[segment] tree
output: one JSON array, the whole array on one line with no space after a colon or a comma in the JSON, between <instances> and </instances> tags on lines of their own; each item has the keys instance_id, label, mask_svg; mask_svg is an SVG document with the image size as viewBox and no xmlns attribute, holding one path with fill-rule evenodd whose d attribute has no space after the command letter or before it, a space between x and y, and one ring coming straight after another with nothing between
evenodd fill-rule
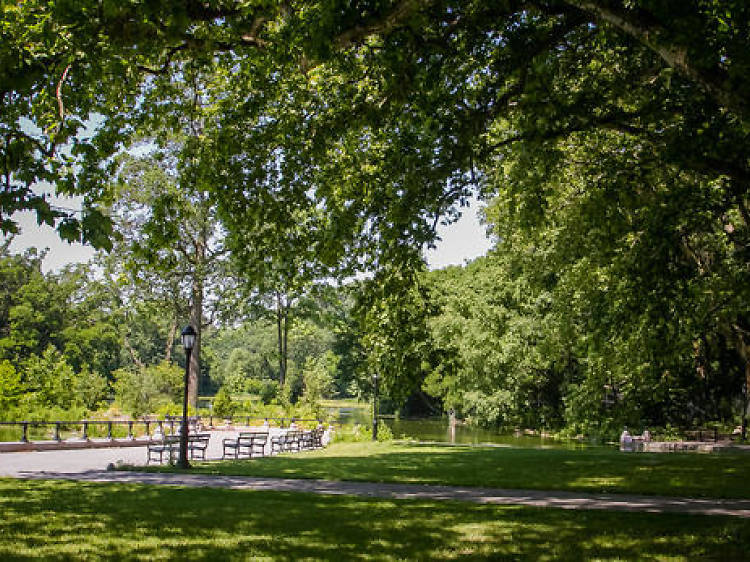
<instances>
[{"instance_id":1,"label":"tree","mask_svg":"<svg viewBox=\"0 0 750 562\"><path fill-rule=\"evenodd\" d=\"M736 200L725 194L721 180L707 179L703 174L665 165L652 145L618 131L605 132L582 132L551 144L537 152L510 152L488 177L500 192L486 212L499 240L496 250L499 264L508 263L504 274L524 282L535 306L523 315L533 319L537 310L545 313L543 326L534 340L545 343L546 355L564 367L567 362L561 344L566 342L572 359L561 394L566 404L566 423L580 429L592 429L592 422L610 424L606 431L614 433L620 423L694 425L731 416L731 403L741 395L745 360L733 350L747 318L747 255L736 243L747 235Z\"/></svg>"},{"instance_id":2,"label":"tree","mask_svg":"<svg viewBox=\"0 0 750 562\"><path fill-rule=\"evenodd\" d=\"M7 416L18 406L21 396L26 390L20 375L8 360L3 360L0 364L0 411L3 412L0 416Z\"/></svg>"},{"instance_id":3,"label":"tree","mask_svg":"<svg viewBox=\"0 0 750 562\"><path fill-rule=\"evenodd\" d=\"M371 280L366 281L353 312L359 323L359 332L364 359L360 372L360 387L370 389L373 375L378 374L380 391L400 406L416 391L428 409L435 409L421 392L421 384L430 371L435 360L432 338L427 325L427 320L432 312L432 305L416 271L396 269L381 272Z\"/></svg>"},{"instance_id":4,"label":"tree","mask_svg":"<svg viewBox=\"0 0 750 562\"><path fill-rule=\"evenodd\" d=\"M414 249L434 239L437 221L452 217L471 190L508 194L495 179L508 161L512 187L530 193L509 193L526 221L550 210L544 206L567 192L559 176L560 167L581 158L581 147L616 142L628 163L642 161L671 174L652 183L668 209L678 208L684 185L701 185L716 196L738 260L718 274L729 302L737 302L743 291L733 270L746 268L748 220L748 100L750 96L749 12L745 1L687 3L679 1L544 0L492 2L399 0L383 2L270 2L254 5L163 2L156 6L86 2L77 4L28 2L4 9L2 84L10 84L2 99L4 200L3 219L15 208L36 207L43 222L60 219L64 236L94 239L104 222L93 207L114 154L142 115L163 115L160 104L175 97L169 85L190 64L215 71L223 83L217 123L209 135L217 156L210 183L222 217L247 221L252 257L272 248L303 261L327 268L386 270L394 264L415 265ZM60 191L89 195L84 218L59 216L29 190L36 179L56 180ZM733 341L741 357L748 357L744 310L722 304ZM292 273L302 271L301 265L276 261L274 295L295 295ZM706 282L665 249L671 280L681 271L697 282L685 294ZM716 242L716 235L687 224L688 246ZM80 130L93 110L101 114L101 124L89 138ZM641 179L632 165L611 185L630 186ZM293 230L296 221L315 224L313 240ZM649 314L654 317L671 292L665 288ZM671 224L669 248L677 248L679 225ZM71 152L57 150L67 142Z\"/></svg>"},{"instance_id":5,"label":"tree","mask_svg":"<svg viewBox=\"0 0 750 562\"><path fill-rule=\"evenodd\" d=\"M201 364L202 333L207 320L209 304L219 302L218 291L229 281L223 231L215 206L207 195L210 178L207 168L211 166L211 147L206 141L205 124L211 117L210 99L206 99L209 86L200 74L185 66L181 79L169 83L168 109L164 106L158 114L141 116L141 127L149 136L141 139L141 144L148 144L142 156L122 156L113 210L117 218L118 232L124 240L118 244L119 254L131 279L140 286L140 292L146 292L167 305L171 321L166 347L166 359L170 360L172 346L178 331L178 322L186 316L197 332L190 360L189 403L196 407Z\"/></svg>"},{"instance_id":6,"label":"tree","mask_svg":"<svg viewBox=\"0 0 750 562\"><path fill-rule=\"evenodd\" d=\"M322 410L320 401L324 398L329 397L332 389L338 361L337 357L332 351L328 351L319 357L311 357L306 360L303 370L302 376L304 387L302 398L302 402L312 409L318 411Z\"/></svg>"}]
</instances>

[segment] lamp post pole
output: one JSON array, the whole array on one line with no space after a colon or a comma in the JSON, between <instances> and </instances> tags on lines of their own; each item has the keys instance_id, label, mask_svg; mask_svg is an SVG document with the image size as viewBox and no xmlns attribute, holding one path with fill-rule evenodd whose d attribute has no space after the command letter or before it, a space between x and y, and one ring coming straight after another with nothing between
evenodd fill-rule
<instances>
[{"instance_id":1,"label":"lamp post pole","mask_svg":"<svg viewBox=\"0 0 750 562\"><path fill-rule=\"evenodd\" d=\"M373 376L374 389L373 396L373 426L372 437L373 441L377 441L378 425L378 385L378 375L376 372Z\"/></svg>"},{"instance_id":2,"label":"lamp post pole","mask_svg":"<svg viewBox=\"0 0 750 562\"><path fill-rule=\"evenodd\" d=\"M192 326L188 325L183 330L181 336L186 356L186 360L184 380L183 407L178 465L181 468L186 469L190 467L187 456L188 440L188 420L187 422L188 402L189 374L192 350L195 339L196 333Z\"/></svg>"}]
</instances>

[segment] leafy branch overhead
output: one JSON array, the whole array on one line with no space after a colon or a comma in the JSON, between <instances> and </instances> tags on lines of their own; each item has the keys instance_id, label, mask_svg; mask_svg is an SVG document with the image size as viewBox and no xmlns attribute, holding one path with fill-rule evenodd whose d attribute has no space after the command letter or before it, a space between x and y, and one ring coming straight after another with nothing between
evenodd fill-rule
<instances>
[{"instance_id":1,"label":"leafy branch overhead","mask_svg":"<svg viewBox=\"0 0 750 562\"><path fill-rule=\"evenodd\" d=\"M666 161L732 179L731 193L745 192L748 174L747 152L749 80L748 9L742 0L694 5L675 0L630 2L538 0L489 3L405 0L390 2L164 2L150 4L88 1L78 2L27 2L3 5L0 79L3 230L13 231L12 211L25 208L36 209L40 221L60 224L62 236L106 246L107 228L95 208L109 197L106 186L115 166L112 156L125 149L142 115L164 115L175 109L168 102L171 80L188 66L210 68L224 81L223 125L244 124L246 133L222 148L231 151L216 170L218 180L231 178L231 158L271 150L276 141L253 133L283 114L287 127L281 135L306 135L307 142L294 148L307 163L305 172L335 224L330 238L344 238L343 246L329 245L331 262L379 238L372 251L385 256L390 239L398 245L431 241L436 219L451 214L481 177L478 171L497 146L517 140L537 143L585 129L609 127L653 141ZM38 187L40 181L53 182L58 193L83 195L89 223L79 227L80 217L52 208ZM242 188L216 181L217 194L226 191L227 207L243 198ZM324 191L333 181L339 186L330 194Z\"/></svg>"}]
</instances>

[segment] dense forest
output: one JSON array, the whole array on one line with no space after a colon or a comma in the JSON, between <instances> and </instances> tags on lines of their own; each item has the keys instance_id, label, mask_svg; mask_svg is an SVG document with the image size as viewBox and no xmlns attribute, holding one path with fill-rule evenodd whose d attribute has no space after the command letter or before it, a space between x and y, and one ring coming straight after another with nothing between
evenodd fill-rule
<instances>
[{"instance_id":1,"label":"dense forest","mask_svg":"<svg viewBox=\"0 0 750 562\"><path fill-rule=\"evenodd\" d=\"M95 264L42 276L38 255L12 256L3 250L2 368L4 412L95 407L108 397L135 414L173 401L181 353L175 342L181 326L189 322L199 331L191 358L189 399L196 408L200 392L243 392L311 405L325 395L368 395L377 372L387 408L434 414L452 411L484 425L545 427L605 436L629 426L746 425L750 371L750 108L750 8L745 0L685 2L681 0L332 1L166 1L158 3L59 0L4 3L0 41L0 230L12 236L15 210L31 210L65 239L83 241L103 250ZM486 225L495 243L489 255L463 267L426 272L421 252L435 242L438 223L453 221L473 195L486 201ZM57 208L46 195L52 184L57 194L80 196L81 209ZM159 397L152 404L137 393L146 388Z\"/></svg>"}]
</instances>

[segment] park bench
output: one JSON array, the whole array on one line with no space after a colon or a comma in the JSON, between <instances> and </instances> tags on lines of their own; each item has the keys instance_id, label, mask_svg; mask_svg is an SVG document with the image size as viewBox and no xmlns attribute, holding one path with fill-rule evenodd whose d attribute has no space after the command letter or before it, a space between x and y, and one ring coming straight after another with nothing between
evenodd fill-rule
<instances>
[{"instance_id":1,"label":"park bench","mask_svg":"<svg viewBox=\"0 0 750 562\"><path fill-rule=\"evenodd\" d=\"M286 438L287 434L282 433L282 434L273 435L271 438L271 454L284 452L285 450Z\"/></svg>"},{"instance_id":2,"label":"park bench","mask_svg":"<svg viewBox=\"0 0 750 562\"><path fill-rule=\"evenodd\" d=\"M147 449L147 464L158 459L160 465L163 461L166 454L170 464L176 456L179 455L180 441L180 434L165 435L157 441L148 444ZM189 432L187 445L189 457L194 460L198 455L200 459L205 460L210 437L209 433L201 434L190 434Z\"/></svg>"},{"instance_id":3,"label":"park bench","mask_svg":"<svg viewBox=\"0 0 750 562\"><path fill-rule=\"evenodd\" d=\"M206 460L206 451L208 447L210 439L210 433L198 433L194 434L188 433L188 450L191 459L195 459L197 453L201 453L199 459Z\"/></svg>"},{"instance_id":4,"label":"park bench","mask_svg":"<svg viewBox=\"0 0 750 562\"><path fill-rule=\"evenodd\" d=\"M159 440L148 444L147 449L147 465L153 460L156 461L158 456L158 462L163 464L164 454L168 454L168 462L172 462L173 458L179 451L179 435L163 435Z\"/></svg>"},{"instance_id":5,"label":"park bench","mask_svg":"<svg viewBox=\"0 0 750 562\"><path fill-rule=\"evenodd\" d=\"M246 454L248 458L252 458L256 456L264 456L265 448L268 438L268 432L241 432L237 438L225 438L222 443L223 447L223 451L222 458L226 458L227 454L233 455L236 460Z\"/></svg>"},{"instance_id":6,"label":"park bench","mask_svg":"<svg viewBox=\"0 0 750 562\"><path fill-rule=\"evenodd\" d=\"M308 450L313 448L314 438L314 431L310 430L306 430L308 431L303 431L300 437L300 441L299 448L303 450Z\"/></svg>"},{"instance_id":7,"label":"park bench","mask_svg":"<svg viewBox=\"0 0 750 562\"><path fill-rule=\"evenodd\" d=\"M301 446L302 431L298 431L289 431L286 433L286 437L284 445L284 451L291 452L295 451L299 451Z\"/></svg>"},{"instance_id":8,"label":"park bench","mask_svg":"<svg viewBox=\"0 0 750 562\"><path fill-rule=\"evenodd\" d=\"M324 430L322 427L315 428L312 433L312 448L322 448L323 446L322 440L324 434Z\"/></svg>"}]
</instances>

